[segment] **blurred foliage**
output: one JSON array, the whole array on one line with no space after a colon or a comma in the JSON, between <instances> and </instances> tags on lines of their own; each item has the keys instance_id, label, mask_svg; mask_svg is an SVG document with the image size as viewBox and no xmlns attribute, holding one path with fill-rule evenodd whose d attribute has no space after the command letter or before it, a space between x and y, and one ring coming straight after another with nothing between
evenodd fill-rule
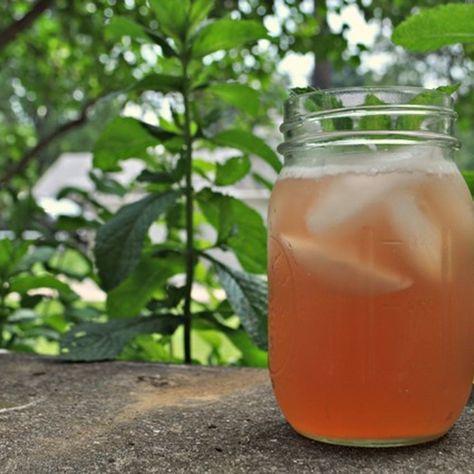
<instances>
[{"instance_id":1,"label":"blurred foliage","mask_svg":"<svg viewBox=\"0 0 474 474\"><path fill-rule=\"evenodd\" d=\"M289 81L278 66L289 54L312 55L316 67L309 79L314 85L344 86L374 84L463 83L458 93L459 131L464 147L459 163L474 170L473 99L472 79L474 44L452 45L428 54L410 53L389 43L390 30L419 9L445 4L437 0L371 0L192 0L196 7L187 21L178 15L185 0L167 11L169 1L123 0L54 1L24 30L20 19L35 6L33 0L4 0L0 7L0 33L9 27L19 28L14 39L0 48L0 283L0 345L9 349L58 353L62 344L72 359L120 358L175 362L184 360L185 268L186 178L186 155L191 137L193 179L201 184L193 195L193 265L198 297L193 297L189 309L193 314L193 359L199 363L266 365L266 353L256 345L264 346L263 303L265 288L258 274L265 272L265 228L261 217L244 203L226 195L226 187L245 180L256 187L269 185L252 164L255 157L274 170L280 165L274 152L261 137L261 129L273 130ZM75 205L76 213L49 216L35 197L34 186L63 151L94 151L94 170L90 173L91 189L64 188L57 197ZM357 8L368 23L380 28L374 47L349 41L351 25L343 18L338 27L332 20L349 8ZM132 183L120 183L113 174L132 156L141 160L144 170ZM106 299L98 303L87 302L77 294L83 281ZM244 271L239 273L216 260L219 252L233 252ZM378 54L387 58L387 66L377 70L368 68L366 59ZM217 162L202 157L214 156L219 147L233 148L233 156ZM158 244L148 231L151 225L165 236ZM208 14L210 22L231 22L208 28L201 23ZM264 27L271 27L272 34L262 39ZM184 50L192 44L195 53Z\"/></svg>"}]
</instances>

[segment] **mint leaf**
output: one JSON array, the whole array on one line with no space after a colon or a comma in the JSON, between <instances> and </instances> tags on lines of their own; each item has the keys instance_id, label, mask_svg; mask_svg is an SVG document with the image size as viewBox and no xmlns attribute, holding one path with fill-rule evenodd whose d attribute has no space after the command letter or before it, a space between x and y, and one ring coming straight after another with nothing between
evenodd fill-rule
<instances>
[{"instance_id":1,"label":"mint leaf","mask_svg":"<svg viewBox=\"0 0 474 474\"><path fill-rule=\"evenodd\" d=\"M144 257L136 267L121 284L110 291L107 296L107 313L110 318L131 318L137 316L152 298L156 290L163 287L165 283L171 276L184 271L183 265L184 263L183 258L179 255L175 254L160 258L156 258L149 256Z\"/></svg>"},{"instance_id":2,"label":"mint leaf","mask_svg":"<svg viewBox=\"0 0 474 474\"><path fill-rule=\"evenodd\" d=\"M281 162L276 154L263 140L250 132L238 129L232 129L221 132L212 138L212 140L219 145L227 147L239 149L245 153L253 154L261 158L265 161L277 172L281 169Z\"/></svg>"},{"instance_id":3,"label":"mint leaf","mask_svg":"<svg viewBox=\"0 0 474 474\"><path fill-rule=\"evenodd\" d=\"M425 52L435 50L453 44L474 42L474 4L456 4L452 3L423 10L419 13L411 16L396 27L392 36L392 41L397 44L413 52Z\"/></svg>"},{"instance_id":4,"label":"mint leaf","mask_svg":"<svg viewBox=\"0 0 474 474\"><path fill-rule=\"evenodd\" d=\"M119 171L119 161L131 158L145 158L147 155L147 148L158 145L161 141L157 136L153 136L145 124L133 118L127 117L118 117L110 122L105 128L95 144L93 152L93 161L94 167L99 168L105 171Z\"/></svg>"},{"instance_id":5,"label":"mint leaf","mask_svg":"<svg viewBox=\"0 0 474 474\"><path fill-rule=\"evenodd\" d=\"M450 94L450 95L454 93L458 90L461 85L460 81L456 83L442 86L440 86L435 90L445 93Z\"/></svg>"},{"instance_id":6,"label":"mint leaf","mask_svg":"<svg viewBox=\"0 0 474 474\"><path fill-rule=\"evenodd\" d=\"M129 37L139 41L148 43L150 42L150 38L146 32L144 27L138 23L124 16L114 15L111 19L105 26L105 35L106 39L119 40L124 36L129 36Z\"/></svg>"},{"instance_id":7,"label":"mint leaf","mask_svg":"<svg viewBox=\"0 0 474 474\"><path fill-rule=\"evenodd\" d=\"M215 184L218 186L228 186L237 182L247 175L251 168L251 162L247 156L241 156L237 157L228 158L224 163L218 163L216 169Z\"/></svg>"},{"instance_id":8,"label":"mint leaf","mask_svg":"<svg viewBox=\"0 0 474 474\"><path fill-rule=\"evenodd\" d=\"M260 102L259 93L251 87L237 83L217 83L211 85L207 88L208 92L212 93L223 101L245 112L254 117L258 115Z\"/></svg>"},{"instance_id":9,"label":"mint leaf","mask_svg":"<svg viewBox=\"0 0 474 474\"><path fill-rule=\"evenodd\" d=\"M15 266L24 259L25 255L29 249L29 242L20 242L14 241L8 238L3 238L5 239L0 239L0 276L6 279L10 272L16 269Z\"/></svg>"},{"instance_id":10,"label":"mint leaf","mask_svg":"<svg viewBox=\"0 0 474 474\"><path fill-rule=\"evenodd\" d=\"M139 93L146 91L152 91L165 93L174 92L178 92L182 90L183 84L183 79L180 77L171 75L156 73L151 73L139 81L132 85L130 89Z\"/></svg>"},{"instance_id":11,"label":"mint leaf","mask_svg":"<svg viewBox=\"0 0 474 474\"><path fill-rule=\"evenodd\" d=\"M189 20L192 30L196 27L204 20L205 20L215 5L215 0L193 0L190 10L189 16Z\"/></svg>"},{"instance_id":12,"label":"mint leaf","mask_svg":"<svg viewBox=\"0 0 474 474\"><path fill-rule=\"evenodd\" d=\"M184 38L188 25L188 18L190 7L190 0L150 0L150 4L152 9L155 14L159 24L159 28L165 33L177 39L181 39Z\"/></svg>"},{"instance_id":13,"label":"mint leaf","mask_svg":"<svg viewBox=\"0 0 474 474\"><path fill-rule=\"evenodd\" d=\"M61 296L70 301L77 299L78 295L65 283L59 280L52 275L46 274L41 275L22 275L12 278L10 282L10 290L21 294L25 294L29 291L35 289L45 288L57 290Z\"/></svg>"},{"instance_id":14,"label":"mint leaf","mask_svg":"<svg viewBox=\"0 0 474 474\"><path fill-rule=\"evenodd\" d=\"M415 96L407 102L407 104L424 106L434 106L440 103L441 100L445 91L438 88L439 89L427 90ZM401 115L398 119L396 125L396 129L403 130L414 131L418 130L423 122L427 117L423 115ZM445 88L450 86L441 86Z\"/></svg>"},{"instance_id":15,"label":"mint leaf","mask_svg":"<svg viewBox=\"0 0 474 474\"><path fill-rule=\"evenodd\" d=\"M310 86L307 87L299 87L291 88L289 93L290 97L296 97L296 96L312 92L316 92L318 90Z\"/></svg>"},{"instance_id":16,"label":"mint leaf","mask_svg":"<svg viewBox=\"0 0 474 474\"><path fill-rule=\"evenodd\" d=\"M167 39L157 32L153 31L134 21L124 16L114 15L110 21L105 27L105 35L106 39L118 41L123 37L127 36L141 43L154 43L161 47L163 55L166 57L174 57L178 55L168 42Z\"/></svg>"},{"instance_id":17,"label":"mint leaf","mask_svg":"<svg viewBox=\"0 0 474 474\"><path fill-rule=\"evenodd\" d=\"M144 241L149 228L154 221L176 203L181 193L174 191L161 194L151 194L140 200L121 208L118 213L98 230L96 238L95 255L100 278L105 289L110 289L116 286L125 279L130 272L134 270L139 261Z\"/></svg>"},{"instance_id":18,"label":"mint leaf","mask_svg":"<svg viewBox=\"0 0 474 474\"><path fill-rule=\"evenodd\" d=\"M391 126L391 121L390 116L386 115L386 112L381 111L379 115L373 115L367 114L362 117L359 124L359 128L363 130L390 130ZM364 105L369 106L369 112L370 110L370 106L374 106L387 105L383 101L373 94L367 94L366 99L365 97Z\"/></svg>"},{"instance_id":19,"label":"mint leaf","mask_svg":"<svg viewBox=\"0 0 474 474\"><path fill-rule=\"evenodd\" d=\"M17 272L28 271L34 264L39 263L46 263L55 255L56 251L54 248L45 246L39 246L37 247L30 247L25 255L18 262L14 267L14 271ZM0 249L2 244L5 241L0 241ZM1 267L1 260L0 265ZM0 252L1 255L1 249Z\"/></svg>"},{"instance_id":20,"label":"mint leaf","mask_svg":"<svg viewBox=\"0 0 474 474\"><path fill-rule=\"evenodd\" d=\"M344 108L344 106L339 98L332 94L321 89L316 89L312 87L306 87L304 88L294 88L290 90L290 98L305 94L309 94L302 105L303 105L307 112L321 112ZM320 119L321 126L324 131L328 132L340 130L349 130L353 128L352 123L352 119L348 117L337 117L333 118L324 118Z\"/></svg>"},{"instance_id":21,"label":"mint leaf","mask_svg":"<svg viewBox=\"0 0 474 474\"><path fill-rule=\"evenodd\" d=\"M206 189L196 195L200 208L206 219L218 232L218 242L233 250L239 262L246 271L254 273L265 273L267 264L266 245L267 234L263 219L257 211L238 199Z\"/></svg>"},{"instance_id":22,"label":"mint leaf","mask_svg":"<svg viewBox=\"0 0 474 474\"><path fill-rule=\"evenodd\" d=\"M221 19L208 24L196 33L192 49L192 54L194 58L199 58L220 50L228 50L240 47L244 45L255 41L267 37L267 32L264 26L259 22L252 20L243 20ZM159 2L162 0L155 0Z\"/></svg>"},{"instance_id":23,"label":"mint leaf","mask_svg":"<svg viewBox=\"0 0 474 474\"><path fill-rule=\"evenodd\" d=\"M266 350L268 346L267 313L267 300L268 296L267 283L261 278L257 276L232 269L221 263L214 261L214 266L220 282L226 293L227 298L232 308L241 321L246 331L257 346L262 349Z\"/></svg>"},{"instance_id":24,"label":"mint leaf","mask_svg":"<svg viewBox=\"0 0 474 474\"><path fill-rule=\"evenodd\" d=\"M140 334L148 333L173 334L176 329L181 322L181 318L170 315L159 315L161 316L144 317L122 320L114 320L104 323L84 323L76 325L64 336L61 342L61 348L62 352L61 359L76 362L81 361L88 362L115 359L122 351L125 345Z\"/></svg>"}]
</instances>

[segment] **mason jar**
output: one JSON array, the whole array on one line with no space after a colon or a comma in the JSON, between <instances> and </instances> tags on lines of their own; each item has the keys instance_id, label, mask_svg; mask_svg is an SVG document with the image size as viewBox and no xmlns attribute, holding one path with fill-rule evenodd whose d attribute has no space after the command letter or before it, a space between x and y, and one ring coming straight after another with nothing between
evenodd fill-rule
<instances>
[{"instance_id":1,"label":"mason jar","mask_svg":"<svg viewBox=\"0 0 474 474\"><path fill-rule=\"evenodd\" d=\"M417 88L379 87L325 90L294 95L286 102L283 126L284 142L279 149L286 161L272 194L269 210L269 318L270 371L276 400L289 423L303 436L330 443L363 446L393 446L415 444L439 438L451 428L460 415L471 391L474 369L474 210L470 193L452 157L459 145L453 134L453 101L448 93Z\"/></svg>"}]
</instances>

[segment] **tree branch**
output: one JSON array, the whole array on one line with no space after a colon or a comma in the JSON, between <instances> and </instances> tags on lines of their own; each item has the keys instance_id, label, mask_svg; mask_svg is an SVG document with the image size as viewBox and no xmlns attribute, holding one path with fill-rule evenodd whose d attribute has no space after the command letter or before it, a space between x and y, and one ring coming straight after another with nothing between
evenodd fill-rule
<instances>
[{"instance_id":1,"label":"tree branch","mask_svg":"<svg viewBox=\"0 0 474 474\"><path fill-rule=\"evenodd\" d=\"M32 148L27 151L20 160L14 163L4 174L0 179L0 186L4 186L10 182L13 177L22 172L35 157L43 150L48 147L51 143L72 130L84 124L87 120L87 116L89 111L101 97L88 101L82 109L78 117L61 125L43 138Z\"/></svg>"},{"instance_id":2,"label":"tree branch","mask_svg":"<svg viewBox=\"0 0 474 474\"><path fill-rule=\"evenodd\" d=\"M7 45L15 39L17 35L25 30L34 23L36 19L40 16L53 4L55 0L37 0L35 4L31 8L22 18L14 22L4 29L0 31L0 50L4 49Z\"/></svg>"}]
</instances>

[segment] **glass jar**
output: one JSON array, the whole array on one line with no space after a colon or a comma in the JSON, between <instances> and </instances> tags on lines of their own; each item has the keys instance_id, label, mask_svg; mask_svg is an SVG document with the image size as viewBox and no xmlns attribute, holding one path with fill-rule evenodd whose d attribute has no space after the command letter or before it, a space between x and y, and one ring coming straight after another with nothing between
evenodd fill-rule
<instances>
[{"instance_id":1,"label":"glass jar","mask_svg":"<svg viewBox=\"0 0 474 474\"><path fill-rule=\"evenodd\" d=\"M269 210L269 333L271 378L278 403L289 423L303 436L330 443L363 446L395 446L421 443L440 437L450 429L460 415L470 393L474 372L474 209L469 191L452 159L458 143L451 133L455 116L449 94L424 89L391 87L340 89L312 92L292 97L286 102L284 123L281 128L286 141L279 148L286 161L272 194Z\"/></svg>"}]
</instances>

